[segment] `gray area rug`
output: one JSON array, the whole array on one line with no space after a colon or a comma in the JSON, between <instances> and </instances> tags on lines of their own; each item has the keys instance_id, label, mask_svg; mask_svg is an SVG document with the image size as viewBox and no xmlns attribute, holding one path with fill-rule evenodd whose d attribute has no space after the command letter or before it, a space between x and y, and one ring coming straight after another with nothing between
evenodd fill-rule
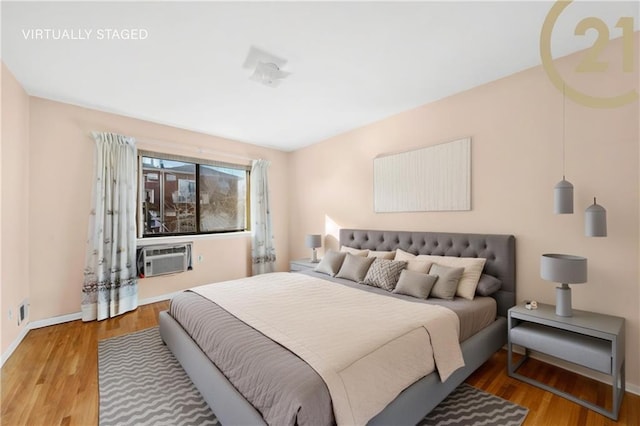
<instances>
[{"instance_id":1,"label":"gray area rug","mask_svg":"<svg viewBox=\"0 0 640 426\"><path fill-rule=\"evenodd\" d=\"M476 426L485 425L520 426L524 421L529 409L520 406L489 393L485 392L463 382L418 425L423 426Z\"/></svg>"},{"instance_id":2,"label":"gray area rug","mask_svg":"<svg viewBox=\"0 0 640 426\"><path fill-rule=\"evenodd\" d=\"M218 421L172 353L162 342L158 327L100 341L98 347L98 363L100 403L99 408L99 426L126 425L219 425Z\"/></svg>"},{"instance_id":3,"label":"gray area rug","mask_svg":"<svg viewBox=\"0 0 640 426\"><path fill-rule=\"evenodd\" d=\"M100 405L99 416L101 426L122 425L219 425L218 421L169 349L162 343L158 328L154 327L134 333L100 341L98 351ZM528 413L527 409L463 383L421 422L420 426L432 425L445 426L478 426L483 425L520 426Z\"/></svg>"}]
</instances>

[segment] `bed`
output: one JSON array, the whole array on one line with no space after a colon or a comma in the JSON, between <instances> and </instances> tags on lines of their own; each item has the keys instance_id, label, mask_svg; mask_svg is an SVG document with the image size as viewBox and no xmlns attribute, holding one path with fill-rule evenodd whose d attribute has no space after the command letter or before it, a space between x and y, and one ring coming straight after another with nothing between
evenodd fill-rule
<instances>
[{"instance_id":1,"label":"bed","mask_svg":"<svg viewBox=\"0 0 640 426\"><path fill-rule=\"evenodd\" d=\"M443 383L436 371L425 376L409 386L367 423L373 425L415 425L474 371L506 343L506 312L515 302L515 238L509 235L440 233L343 229L340 232L340 244L349 248L382 251L401 249L407 252L439 256L481 257L486 259L483 273L496 277L502 282L501 289L491 295L495 308L495 319L479 331L474 329L472 336L463 336L460 345L465 365L454 372ZM211 354L211 349L195 342L191 336L195 330L206 328L201 324L188 326L179 311L160 313L160 329L163 340L172 351L223 425L262 425L266 423L265 418L248 400L255 397L250 395L246 397L228 380L230 366L223 366L224 361L219 362L227 375L223 374L204 352ZM219 329L232 330L244 343L231 358L236 361L247 357L257 351L248 344L255 338L243 333L260 333L247 326L227 313L219 312L210 320L219 324ZM303 415L312 419L319 413L307 413L300 409L300 419L294 419L294 423L303 423ZM342 280L309 271L307 275L335 281ZM272 346L267 351L286 350L271 342ZM294 396L281 395L280 399L295 398L300 391L297 387ZM294 381L300 373L291 365L292 376ZM305 411L312 411L321 405L319 399L317 403ZM269 339L263 336L260 345L267 345ZM244 367L239 363L238 367L242 376ZM362 285L350 283L342 283L356 287ZM263 401L266 407L273 401ZM303 373L305 366L301 366L299 371Z\"/></svg>"}]
</instances>

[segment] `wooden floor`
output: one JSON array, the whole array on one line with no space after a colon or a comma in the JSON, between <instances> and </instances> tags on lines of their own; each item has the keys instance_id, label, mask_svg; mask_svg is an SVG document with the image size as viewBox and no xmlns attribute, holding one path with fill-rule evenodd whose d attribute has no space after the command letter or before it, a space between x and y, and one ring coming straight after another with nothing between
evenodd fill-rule
<instances>
[{"instance_id":1,"label":"wooden floor","mask_svg":"<svg viewBox=\"0 0 640 426\"><path fill-rule=\"evenodd\" d=\"M501 350L471 375L466 382L476 387L530 409L524 425L590 425L623 425L636 426L640 425L640 396L627 392L624 396L618 421L616 422L606 417L554 394L509 377L506 370L507 358L507 350ZM610 411L612 403L611 386L531 358L518 371L519 373L589 401L605 407Z\"/></svg>"},{"instance_id":2,"label":"wooden floor","mask_svg":"<svg viewBox=\"0 0 640 426\"><path fill-rule=\"evenodd\" d=\"M98 425L97 344L99 340L125 334L157 325L158 312L168 308L168 301L140 307L137 311L116 318L99 322L84 323L76 321L30 331L26 337L2 368L1 409L1 424L5 426L14 425L44 426L65 425ZM640 397L627 392L623 401L619 422L614 422L605 417L550 393L508 377L506 373L506 351L499 351L466 381L472 385L528 408L529 412L524 425L640 425ZM595 402L611 405L611 387L532 359L522 366L520 372Z\"/></svg>"}]
</instances>

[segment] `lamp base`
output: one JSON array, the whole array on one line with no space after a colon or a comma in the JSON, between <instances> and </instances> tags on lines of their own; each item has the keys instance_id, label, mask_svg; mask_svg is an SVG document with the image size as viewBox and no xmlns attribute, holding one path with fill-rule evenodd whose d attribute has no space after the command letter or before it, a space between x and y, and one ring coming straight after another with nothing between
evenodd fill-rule
<instances>
[{"instance_id":1,"label":"lamp base","mask_svg":"<svg viewBox=\"0 0 640 426\"><path fill-rule=\"evenodd\" d=\"M315 248L312 249L312 254L311 263L319 263L319 261L317 257L317 252Z\"/></svg>"},{"instance_id":2,"label":"lamp base","mask_svg":"<svg viewBox=\"0 0 640 426\"><path fill-rule=\"evenodd\" d=\"M566 317L572 317L571 296L571 290L568 284L562 284L562 287L556 287L556 315Z\"/></svg>"}]
</instances>

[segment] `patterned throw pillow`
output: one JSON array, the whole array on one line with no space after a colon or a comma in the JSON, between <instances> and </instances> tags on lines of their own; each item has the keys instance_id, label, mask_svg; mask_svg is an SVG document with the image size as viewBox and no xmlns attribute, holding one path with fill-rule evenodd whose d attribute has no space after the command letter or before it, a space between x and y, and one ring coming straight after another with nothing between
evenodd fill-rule
<instances>
[{"instance_id":1,"label":"patterned throw pillow","mask_svg":"<svg viewBox=\"0 0 640 426\"><path fill-rule=\"evenodd\" d=\"M404 261L397 261L379 258L375 258L364 279L363 283L369 285L381 288L390 291L394 290L402 270L406 268L408 262Z\"/></svg>"}]
</instances>

